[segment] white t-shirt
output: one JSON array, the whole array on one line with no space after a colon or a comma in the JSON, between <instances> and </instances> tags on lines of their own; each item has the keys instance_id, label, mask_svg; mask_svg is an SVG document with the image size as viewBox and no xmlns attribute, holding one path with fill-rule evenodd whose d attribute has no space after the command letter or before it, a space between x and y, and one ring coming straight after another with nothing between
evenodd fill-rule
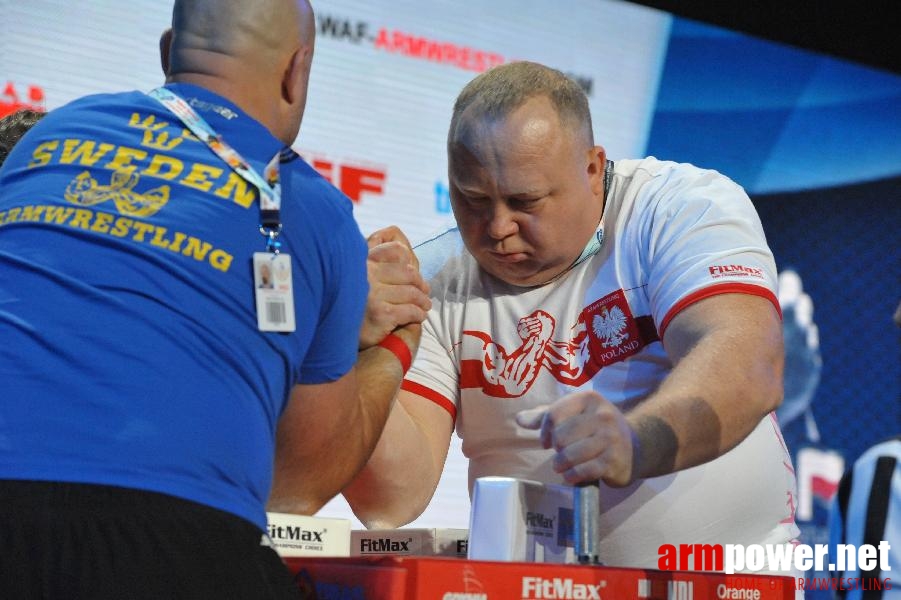
<instances>
[{"instance_id":1,"label":"white t-shirt","mask_svg":"<svg viewBox=\"0 0 901 600\"><path fill-rule=\"evenodd\" d=\"M563 484L551 467L552 451L541 448L537 432L518 427L514 419L516 412L553 401L577 389L592 389L627 411L648 396L672 369L660 340L671 318L686 306L711 295L730 292L757 294L779 305L775 295L776 267L752 203L740 187L715 171L651 159L616 161L602 221L603 241L599 252L550 284L529 289L507 284L481 271L454 228L415 249L431 287L433 307L424 326L420 349L402 387L444 406L454 418L464 453L470 460L470 488L476 477L496 475ZM601 486L601 552L607 565L656 568L660 544L729 543L786 543L798 535L794 520L795 481L790 459L774 416L770 415L734 450L704 465L618 489Z\"/></svg>"}]
</instances>

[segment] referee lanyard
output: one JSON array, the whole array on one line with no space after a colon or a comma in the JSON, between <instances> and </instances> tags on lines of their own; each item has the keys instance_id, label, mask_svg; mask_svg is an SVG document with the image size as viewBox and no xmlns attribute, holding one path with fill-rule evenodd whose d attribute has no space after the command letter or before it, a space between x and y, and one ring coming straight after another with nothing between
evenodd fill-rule
<instances>
[{"instance_id":1,"label":"referee lanyard","mask_svg":"<svg viewBox=\"0 0 901 600\"><path fill-rule=\"evenodd\" d=\"M281 191L279 179L279 166L280 152L273 157L266 166L262 176L255 171L244 158L223 139L186 101L166 88L160 86L147 94L157 100L182 121L185 126L241 177L258 189L260 202L260 233L267 238L266 249L275 254L279 253L280 244L277 240L282 228L280 219Z\"/></svg>"},{"instance_id":2,"label":"referee lanyard","mask_svg":"<svg viewBox=\"0 0 901 600\"><path fill-rule=\"evenodd\" d=\"M242 178L259 191L260 217L259 231L266 239L266 252L256 252L252 257L255 275L255 299L259 331L280 332L293 332L296 327L290 257L280 251L281 244L278 240L282 227L280 215L281 199L281 188L279 180L280 151L266 165L262 176L205 121L185 100L164 87L159 87L147 93L182 121L187 128L214 153ZM276 275L277 283L271 280L273 270Z\"/></svg>"}]
</instances>

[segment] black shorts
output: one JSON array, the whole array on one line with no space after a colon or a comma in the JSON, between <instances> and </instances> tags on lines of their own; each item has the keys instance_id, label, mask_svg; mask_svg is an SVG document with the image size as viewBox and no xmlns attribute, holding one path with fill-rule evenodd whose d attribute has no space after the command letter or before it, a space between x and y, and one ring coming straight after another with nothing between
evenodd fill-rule
<instances>
[{"instance_id":1,"label":"black shorts","mask_svg":"<svg viewBox=\"0 0 901 600\"><path fill-rule=\"evenodd\" d=\"M260 544L262 533L256 526L234 515L216 509L163 494L108 486L44 482L0 480L0 598L62 600L203 599L298 599L301 592L275 550Z\"/></svg>"}]
</instances>

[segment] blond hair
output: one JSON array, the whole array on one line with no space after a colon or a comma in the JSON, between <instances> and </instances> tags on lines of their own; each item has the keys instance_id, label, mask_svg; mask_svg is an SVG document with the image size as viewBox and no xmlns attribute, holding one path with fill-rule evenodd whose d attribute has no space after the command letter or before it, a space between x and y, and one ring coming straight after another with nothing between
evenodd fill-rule
<instances>
[{"instance_id":1,"label":"blond hair","mask_svg":"<svg viewBox=\"0 0 901 600\"><path fill-rule=\"evenodd\" d=\"M587 98L582 88L572 79L560 71L534 62L518 61L495 67L477 76L464 87L455 101L448 134L448 145L457 140L457 130L465 112L467 120L481 118L498 119L504 117L533 97L546 97L551 101L561 122L582 135L589 146L593 145L592 123Z\"/></svg>"}]
</instances>

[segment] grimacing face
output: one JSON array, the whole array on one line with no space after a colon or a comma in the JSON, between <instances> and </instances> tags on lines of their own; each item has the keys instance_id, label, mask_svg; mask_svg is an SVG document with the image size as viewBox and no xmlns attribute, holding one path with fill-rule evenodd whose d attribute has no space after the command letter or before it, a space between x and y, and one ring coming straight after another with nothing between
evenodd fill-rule
<instances>
[{"instance_id":1,"label":"grimacing face","mask_svg":"<svg viewBox=\"0 0 901 600\"><path fill-rule=\"evenodd\" d=\"M581 253L597 226L603 209L603 176L606 157L602 147L588 147L582 137L561 124L549 99L537 96L527 101L502 119L469 118L463 113L455 138L449 146L449 177L451 204L466 247L488 273L508 283L521 286L535 286L549 281L567 269Z\"/></svg>"}]
</instances>

